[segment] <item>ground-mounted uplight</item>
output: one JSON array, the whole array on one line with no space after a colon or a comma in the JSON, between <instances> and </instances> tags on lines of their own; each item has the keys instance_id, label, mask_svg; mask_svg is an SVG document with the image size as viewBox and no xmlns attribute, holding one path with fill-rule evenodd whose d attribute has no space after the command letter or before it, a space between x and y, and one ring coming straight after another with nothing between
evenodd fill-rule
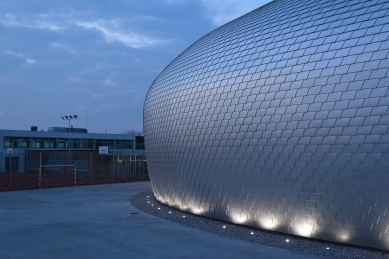
<instances>
[{"instance_id":1,"label":"ground-mounted uplight","mask_svg":"<svg viewBox=\"0 0 389 259\"><path fill-rule=\"evenodd\" d=\"M160 210L160 208L157 209Z\"/></svg>"},{"instance_id":2,"label":"ground-mounted uplight","mask_svg":"<svg viewBox=\"0 0 389 259\"><path fill-rule=\"evenodd\" d=\"M251 235L254 235L254 232L251 232Z\"/></svg>"},{"instance_id":3,"label":"ground-mounted uplight","mask_svg":"<svg viewBox=\"0 0 389 259\"><path fill-rule=\"evenodd\" d=\"M226 227L224 224L223 228L225 229Z\"/></svg>"},{"instance_id":4,"label":"ground-mounted uplight","mask_svg":"<svg viewBox=\"0 0 389 259\"><path fill-rule=\"evenodd\" d=\"M329 250L331 248L328 247L325 249Z\"/></svg>"},{"instance_id":5,"label":"ground-mounted uplight","mask_svg":"<svg viewBox=\"0 0 389 259\"><path fill-rule=\"evenodd\" d=\"M302 227L296 228L296 232L297 230L298 235L306 237L310 237L312 232L312 226L311 226L308 224L304 224Z\"/></svg>"},{"instance_id":6,"label":"ground-mounted uplight","mask_svg":"<svg viewBox=\"0 0 389 259\"><path fill-rule=\"evenodd\" d=\"M169 211L169 215L170 214L173 212Z\"/></svg>"},{"instance_id":7,"label":"ground-mounted uplight","mask_svg":"<svg viewBox=\"0 0 389 259\"><path fill-rule=\"evenodd\" d=\"M268 219L261 219L259 222L260 225L264 228L269 230L273 230L275 228L275 224L273 223L272 219L266 218Z\"/></svg>"},{"instance_id":8,"label":"ground-mounted uplight","mask_svg":"<svg viewBox=\"0 0 389 259\"><path fill-rule=\"evenodd\" d=\"M289 239L287 239L284 241L289 242Z\"/></svg>"},{"instance_id":9,"label":"ground-mounted uplight","mask_svg":"<svg viewBox=\"0 0 389 259\"><path fill-rule=\"evenodd\" d=\"M238 223L243 223L247 220L245 218L241 217L240 217L236 219Z\"/></svg>"},{"instance_id":10,"label":"ground-mounted uplight","mask_svg":"<svg viewBox=\"0 0 389 259\"><path fill-rule=\"evenodd\" d=\"M185 218L185 215L182 217Z\"/></svg>"},{"instance_id":11,"label":"ground-mounted uplight","mask_svg":"<svg viewBox=\"0 0 389 259\"><path fill-rule=\"evenodd\" d=\"M197 209L193 211L195 212L193 213L197 214L201 214L201 210L199 209Z\"/></svg>"},{"instance_id":12,"label":"ground-mounted uplight","mask_svg":"<svg viewBox=\"0 0 389 259\"><path fill-rule=\"evenodd\" d=\"M342 241L346 241L349 240L350 236L345 234L344 235L340 235L338 236L340 240L341 239Z\"/></svg>"}]
</instances>

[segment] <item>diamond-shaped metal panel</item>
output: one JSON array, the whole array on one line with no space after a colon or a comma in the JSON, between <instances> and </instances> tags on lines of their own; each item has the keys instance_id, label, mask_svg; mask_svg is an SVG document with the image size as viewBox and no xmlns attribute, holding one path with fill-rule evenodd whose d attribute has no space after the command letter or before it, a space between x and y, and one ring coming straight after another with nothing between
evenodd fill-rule
<instances>
[{"instance_id":1,"label":"diamond-shaped metal panel","mask_svg":"<svg viewBox=\"0 0 389 259\"><path fill-rule=\"evenodd\" d=\"M389 0L366 1L350 0L276 0L211 32L196 42L170 63L154 81L146 97L144 108L144 132L150 179L156 197L159 201L186 211L231 222L308 237L384 249L389 249L389 154Z\"/></svg>"}]
</instances>

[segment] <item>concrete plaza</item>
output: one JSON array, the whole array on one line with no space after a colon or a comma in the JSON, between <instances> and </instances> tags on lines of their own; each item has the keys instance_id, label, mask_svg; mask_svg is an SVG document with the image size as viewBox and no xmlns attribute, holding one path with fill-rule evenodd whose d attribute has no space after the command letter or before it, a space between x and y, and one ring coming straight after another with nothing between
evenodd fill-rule
<instances>
[{"instance_id":1,"label":"concrete plaza","mask_svg":"<svg viewBox=\"0 0 389 259\"><path fill-rule=\"evenodd\" d=\"M0 193L0 258L235 258L320 258L301 253L255 244L186 227L149 215L133 207L130 202L130 198L137 193L151 190L149 181L136 183L113 184L59 188Z\"/></svg>"}]
</instances>

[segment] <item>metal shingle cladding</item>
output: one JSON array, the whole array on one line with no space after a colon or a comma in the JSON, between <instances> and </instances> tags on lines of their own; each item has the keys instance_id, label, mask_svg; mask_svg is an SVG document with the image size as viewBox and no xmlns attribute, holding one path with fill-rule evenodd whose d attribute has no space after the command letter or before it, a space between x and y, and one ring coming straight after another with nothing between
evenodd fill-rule
<instances>
[{"instance_id":1,"label":"metal shingle cladding","mask_svg":"<svg viewBox=\"0 0 389 259\"><path fill-rule=\"evenodd\" d=\"M303 236L389 250L389 131L389 1L276 0L211 32L196 42L171 62L155 80L149 90L144 107L144 126L146 151L151 182L156 198L163 203L191 212L231 222Z\"/></svg>"}]
</instances>

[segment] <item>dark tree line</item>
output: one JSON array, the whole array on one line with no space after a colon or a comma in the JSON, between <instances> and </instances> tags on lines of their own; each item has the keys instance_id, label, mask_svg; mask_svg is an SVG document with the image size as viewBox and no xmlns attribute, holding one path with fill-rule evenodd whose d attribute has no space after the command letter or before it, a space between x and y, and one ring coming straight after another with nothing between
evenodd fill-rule
<instances>
[{"instance_id":1,"label":"dark tree line","mask_svg":"<svg viewBox=\"0 0 389 259\"><path fill-rule=\"evenodd\" d=\"M143 132L142 131L138 131L133 129L129 130L127 130L123 132L120 133L123 134L132 135L139 136L143 136Z\"/></svg>"}]
</instances>

